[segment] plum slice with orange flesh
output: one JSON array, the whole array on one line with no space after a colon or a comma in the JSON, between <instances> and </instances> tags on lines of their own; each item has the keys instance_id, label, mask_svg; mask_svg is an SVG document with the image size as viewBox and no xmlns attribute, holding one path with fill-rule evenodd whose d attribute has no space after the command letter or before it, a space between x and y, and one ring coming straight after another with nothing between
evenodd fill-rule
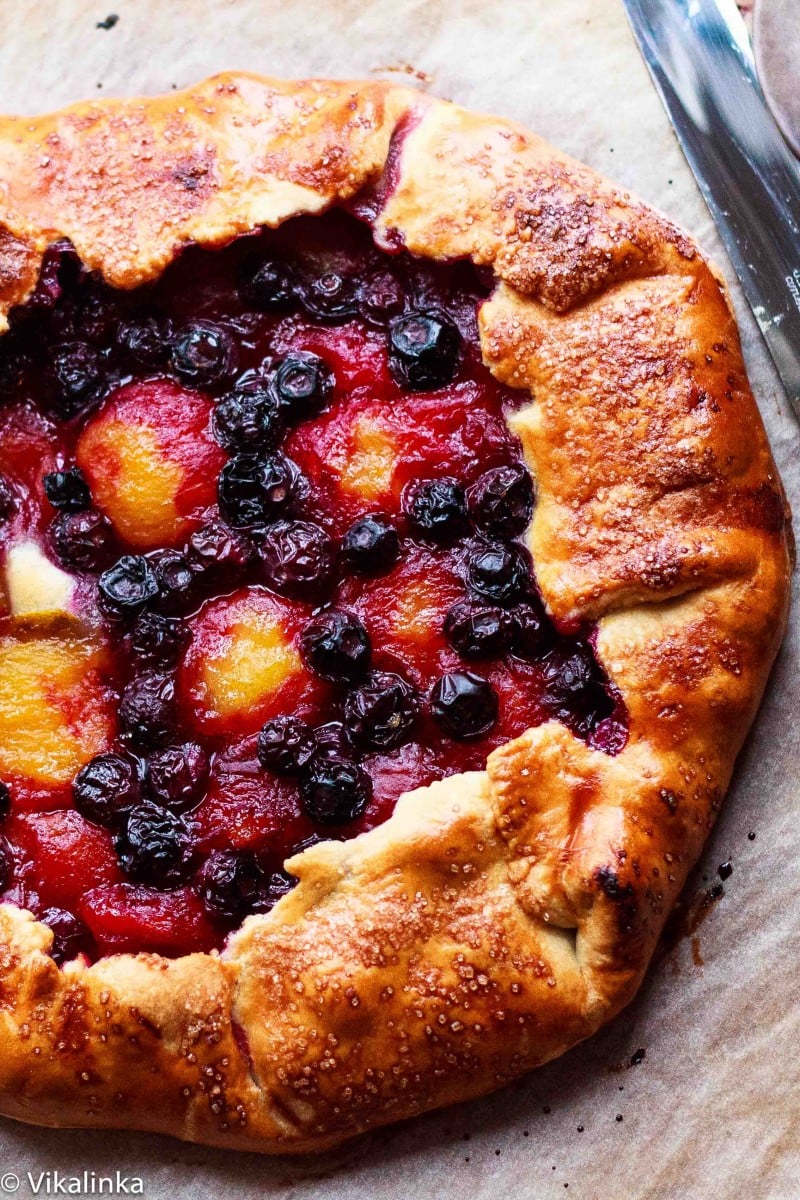
<instances>
[{"instance_id":1,"label":"plum slice with orange flesh","mask_svg":"<svg viewBox=\"0 0 800 1200\"><path fill-rule=\"evenodd\" d=\"M107 648L90 638L69 634L33 637L26 641L12 636L0 637L0 777L27 780L36 785L56 788L68 784L88 759L108 748L116 732L115 694L109 682L110 659Z\"/></svg>"},{"instance_id":2,"label":"plum slice with orange flesh","mask_svg":"<svg viewBox=\"0 0 800 1200\"><path fill-rule=\"evenodd\" d=\"M131 546L144 550L179 544L202 524L204 511L216 501L216 480L226 456L211 434L210 420L213 404L207 397L166 380L152 380L129 384L115 391L99 412L89 420L77 443L76 458L88 481L96 504L110 519L118 535Z\"/></svg>"},{"instance_id":3,"label":"plum slice with orange flesh","mask_svg":"<svg viewBox=\"0 0 800 1200\"><path fill-rule=\"evenodd\" d=\"M391 496L395 466L400 454L400 449L390 432L377 421L362 415L354 421L350 431L346 455L339 465L339 485L344 491L361 497L366 503L379 503Z\"/></svg>"},{"instance_id":4,"label":"plum slice with orange flesh","mask_svg":"<svg viewBox=\"0 0 800 1200\"><path fill-rule=\"evenodd\" d=\"M442 628L450 606L464 595L464 586L455 569L455 565L434 552L419 548L413 557L402 561L388 574L362 587L350 580L344 580L341 601L344 607L351 607L368 625L374 646L376 663L384 661L386 656L399 658L413 674L425 675L436 669L441 654L448 649Z\"/></svg>"},{"instance_id":5,"label":"plum slice with orange flesh","mask_svg":"<svg viewBox=\"0 0 800 1200\"><path fill-rule=\"evenodd\" d=\"M255 737L249 736L221 753L215 762L207 796L191 817L198 851L205 853L217 849L242 849L265 851L277 864L289 856L296 846L311 836L314 831L313 824L303 811L294 782L265 772L258 762Z\"/></svg>"},{"instance_id":6,"label":"plum slice with orange flesh","mask_svg":"<svg viewBox=\"0 0 800 1200\"><path fill-rule=\"evenodd\" d=\"M304 667L295 643L295 633L302 618L294 606L257 588L246 588L231 596L209 601L190 622L192 640L180 673L180 699L188 720L205 733L247 733L255 731L267 717L281 711L290 711L305 689L314 685Z\"/></svg>"},{"instance_id":7,"label":"plum slice with orange flesh","mask_svg":"<svg viewBox=\"0 0 800 1200\"><path fill-rule=\"evenodd\" d=\"M362 398L358 401L337 404L310 425L303 425L290 436L286 448L320 491L326 511L341 533L354 518L371 508L397 509L400 489L395 476L402 457L402 443L394 429L390 415L381 405L377 411Z\"/></svg>"},{"instance_id":8,"label":"plum slice with orange flesh","mask_svg":"<svg viewBox=\"0 0 800 1200\"><path fill-rule=\"evenodd\" d=\"M220 931L210 921L201 902L191 888L183 887L167 892L136 884L115 882L94 887L84 893L77 908L78 915L90 930L101 954L148 952L169 955L209 951L220 942Z\"/></svg>"},{"instance_id":9,"label":"plum slice with orange flesh","mask_svg":"<svg viewBox=\"0 0 800 1200\"><path fill-rule=\"evenodd\" d=\"M121 881L123 877L114 849L110 833L88 821L73 809L43 813L33 813L12 817L5 828L9 845L24 855L25 865L21 868L24 886L38 896L40 909L55 907L74 912L87 888Z\"/></svg>"}]
</instances>

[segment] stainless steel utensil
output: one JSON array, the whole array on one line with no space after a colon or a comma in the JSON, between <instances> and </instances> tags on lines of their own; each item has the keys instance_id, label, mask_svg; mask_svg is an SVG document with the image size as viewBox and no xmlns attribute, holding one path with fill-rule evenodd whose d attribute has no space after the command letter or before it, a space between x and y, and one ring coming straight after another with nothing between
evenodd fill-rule
<instances>
[{"instance_id":1,"label":"stainless steel utensil","mask_svg":"<svg viewBox=\"0 0 800 1200\"><path fill-rule=\"evenodd\" d=\"M624 0L633 31L697 182L713 216L796 413L800 420L800 167L775 126L759 86L748 32L733 0Z\"/></svg>"}]
</instances>

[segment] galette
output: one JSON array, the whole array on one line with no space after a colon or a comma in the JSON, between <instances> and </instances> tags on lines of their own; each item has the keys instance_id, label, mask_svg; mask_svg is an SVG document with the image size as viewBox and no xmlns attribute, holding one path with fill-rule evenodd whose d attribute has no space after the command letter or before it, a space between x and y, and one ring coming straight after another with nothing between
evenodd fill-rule
<instances>
[{"instance_id":1,"label":"galette","mask_svg":"<svg viewBox=\"0 0 800 1200\"><path fill-rule=\"evenodd\" d=\"M167 98L84 104L47 117L0 120L0 1111L39 1124L150 1129L205 1143L280 1153L322 1149L369 1128L491 1090L583 1040L629 1002L718 809L783 633L792 553L788 510L748 382L725 289L692 240L659 215L515 125L383 83L290 82L228 74Z\"/></svg>"}]
</instances>

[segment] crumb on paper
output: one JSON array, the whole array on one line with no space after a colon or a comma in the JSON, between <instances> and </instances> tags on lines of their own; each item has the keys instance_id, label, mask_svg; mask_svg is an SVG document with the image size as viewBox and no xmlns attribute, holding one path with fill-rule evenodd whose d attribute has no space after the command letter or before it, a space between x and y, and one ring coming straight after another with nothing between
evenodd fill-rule
<instances>
[{"instance_id":1,"label":"crumb on paper","mask_svg":"<svg viewBox=\"0 0 800 1200\"><path fill-rule=\"evenodd\" d=\"M377 66L369 69L371 74L385 74L394 75L401 74L409 77L426 86L432 82L433 76L429 73L423 70L416 68L408 62L401 61L394 65L382 66Z\"/></svg>"},{"instance_id":2,"label":"crumb on paper","mask_svg":"<svg viewBox=\"0 0 800 1200\"><path fill-rule=\"evenodd\" d=\"M112 29L119 22L119 16L115 13L111 13L104 19L96 23L96 28L107 31Z\"/></svg>"}]
</instances>

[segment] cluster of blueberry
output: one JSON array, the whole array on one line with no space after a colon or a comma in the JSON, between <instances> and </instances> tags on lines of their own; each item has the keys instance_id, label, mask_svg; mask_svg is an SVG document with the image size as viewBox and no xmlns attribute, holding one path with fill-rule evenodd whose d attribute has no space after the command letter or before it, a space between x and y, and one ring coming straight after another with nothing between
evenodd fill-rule
<instances>
[{"instance_id":1,"label":"cluster of blueberry","mask_svg":"<svg viewBox=\"0 0 800 1200\"><path fill-rule=\"evenodd\" d=\"M410 683L391 671L370 671L371 646L367 629L353 613L335 608L320 613L305 626L300 639L301 653L308 669L325 680L348 687L342 722L332 722L314 730L297 717L286 716L267 721L259 738L259 755L263 766L279 775L296 775L305 808L319 825L338 824L358 817L370 799L370 778L357 761L359 755L393 750L410 739L424 702ZM515 543L487 540L493 535L516 536L528 525L533 506L531 477L520 464L489 470L467 492L451 477L410 484L403 493L402 510L412 537L450 546L476 532L488 539L472 546L467 555L467 579L474 598L454 604L445 621L445 636L464 659L496 658L510 648L524 657L540 657L548 643L548 625L535 597L527 554ZM444 674L435 681L428 699L428 710L444 734L461 741L488 733L497 718L498 699L489 681L469 670ZM361 573L378 573L394 563L401 543L398 531L382 517L370 516L357 521L344 538L344 551L351 567Z\"/></svg>"},{"instance_id":2,"label":"cluster of blueberry","mask_svg":"<svg viewBox=\"0 0 800 1200\"><path fill-rule=\"evenodd\" d=\"M247 582L263 583L278 595L319 606L300 631L299 652L308 671L338 688L336 718L315 727L295 715L269 719L258 734L258 758L264 771L295 780L305 813L320 827L345 825L363 814L373 790L365 758L395 750L414 739L479 740L497 724L499 701L492 683L472 667L508 655L541 669L543 706L584 735L614 709L594 657L584 641L556 636L535 589L530 558L518 540L533 516L534 488L525 466L517 461L489 469L468 486L450 475L412 481L403 489L399 515L370 513L357 519L337 542L315 517L313 486L293 460L278 447L292 427L326 410L334 390L333 372L318 354L294 350L242 375L236 341L226 324L196 318L179 324L155 310L119 316L116 294L76 273L72 254L62 248L48 256L26 319L46 314L45 406L64 421L85 413L129 375L162 374L215 396L213 435L228 456L217 481L218 509L182 546L140 554L125 553L77 466L45 475L44 491L56 514L49 531L53 554L69 570L96 574L99 607L129 649L133 669L118 707L124 750L96 755L73 780L74 808L88 820L111 831L121 866L133 882L166 889L190 882L211 917L226 925L271 906L294 882L266 852L217 849L203 859L195 848L191 815L206 795L211 761L204 745L182 739L176 696L176 672L191 637L185 619L202 600ZM390 373L405 392L425 392L453 381L463 357L461 335L453 320L419 297L410 305L407 292L388 270L300 272L287 258L262 256L239 267L238 297L250 311L278 315L298 311L328 325L356 318L385 334ZM342 576L381 577L419 545L448 550L464 580L466 596L448 609L443 630L446 641L470 669L448 671L423 692L396 672L375 669L368 630L355 613L331 604ZM0 393L32 367L23 320L2 343ZM81 934L76 917L53 911L47 919L65 948ZM0 477L0 521L11 514L18 500ZM68 287L70 304L57 303Z\"/></svg>"},{"instance_id":3,"label":"cluster of blueberry","mask_svg":"<svg viewBox=\"0 0 800 1200\"><path fill-rule=\"evenodd\" d=\"M130 373L167 373L189 386L214 391L225 387L238 372L239 356L236 340L228 327L213 320L193 319L177 324L162 311L145 307L131 312L129 304L120 308L121 295L84 271L70 243L57 242L45 254L38 286L24 307L11 311L11 332L4 337L0 349L0 394L12 394L23 373L47 361L41 388L48 408L61 420L69 420L90 410ZM287 257L260 257L255 261L246 260L239 271L238 296L249 310L279 314L301 309L308 317L330 325L360 317L367 325L388 330L389 349L399 376L413 388L432 388L451 378L459 357L460 339L456 329L439 311L405 311L405 292L398 279L386 269L369 269L355 276L326 269L318 273L299 270ZM289 394L294 386L305 386L289 365L280 383Z\"/></svg>"},{"instance_id":4,"label":"cluster of blueberry","mask_svg":"<svg viewBox=\"0 0 800 1200\"><path fill-rule=\"evenodd\" d=\"M119 711L121 727L132 749L147 756L141 765L120 755L103 754L86 766L75 782L75 805L82 814L94 822L120 828L117 846L122 864L132 879L165 885L177 883L190 870L189 833L181 817L203 798L209 765L206 753L196 743L174 744L178 733L174 671L188 640L187 626L174 612L196 598L195 582L222 561L240 567L259 561L263 575L277 593L320 597L338 559L335 545L319 526L280 519L293 497L289 489L255 512L225 509L230 521L248 526L246 535L219 520L194 534L186 550L122 556L98 577L99 605L111 620L130 623L130 647L137 670L123 691ZM307 814L319 825L341 825L360 816L371 796L370 778L357 760L361 754L392 750L410 739L422 702L412 686L395 673L369 670L371 650L367 629L353 613L330 607L309 619L300 636L300 652L307 668L322 679L349 687L343 720L313 730L297 717L279 717L266 724L259 738L261 765L277 774L296 775ZM540 657L549 643L548 625L534 593L528 556L516 543L496 539L518 535L529 522L534 498L530 476L519 464L486 471L467 491L449 477L412 484L403 493L403 511L411 536L444 546L478 535L467 553L467 578L474 597L453 605L444 627L449 641L465 659L496 657L509 648L522 657ZM497 717L497 698L489 682L471 671L447 673L434 683L428 710L446 734L457 739L477 738L489 730ZM353 572L364 575L382 574L396 562L401 552L400 532L384 516L372 515L358 519L342 540L341 559ZM88 508L90 492L78 468L45 476L45 492L62 517ZM276 574L270 549L276 528L296 530L297 526L317 530L326 553L314 556L306 540L302 557L283 557L283 575ZM219 484L222 507L234 458L223 469ZM262 536L253 536L256 521Z\"/></svg>"},{"instance_id":5,"label":"cluster of blueberry","mask_svg":"<svg viewBox=\"0 0 800 1200\"><path fill-rule=\"evenodd\" d=\"M132 881L164 889L193 880L194 888L210 915L217 920L233 922L250 912L268 911L294 882L267 854L228 850L213 851L201 864L185 816L203 798L209 770L208 754L200 745L193 742L169 745L151 752L144 760L115 752L98 755L79 772L73 784L74 807L87 819L112 831L120 864Z\"/></svg>"}]
</instances>

